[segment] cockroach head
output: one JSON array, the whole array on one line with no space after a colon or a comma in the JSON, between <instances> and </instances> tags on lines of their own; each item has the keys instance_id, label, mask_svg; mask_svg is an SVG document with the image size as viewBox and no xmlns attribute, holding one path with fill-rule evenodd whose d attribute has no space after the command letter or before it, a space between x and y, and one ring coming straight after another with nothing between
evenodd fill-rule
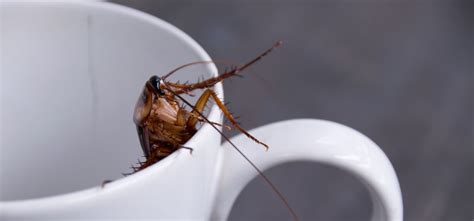
<instances>
[{"instance_id":1,"label":"cockroach head","mask_svg":"<svg viewBox=\"0 0 474 221\"><path fill-rule=\"evenodd\" d=\"M160 95L165 95L165 94L161 87L162 79L159 77L155 75L149 79L149 81L153 89L155 94Z\"/></svg>"}]
</instances>

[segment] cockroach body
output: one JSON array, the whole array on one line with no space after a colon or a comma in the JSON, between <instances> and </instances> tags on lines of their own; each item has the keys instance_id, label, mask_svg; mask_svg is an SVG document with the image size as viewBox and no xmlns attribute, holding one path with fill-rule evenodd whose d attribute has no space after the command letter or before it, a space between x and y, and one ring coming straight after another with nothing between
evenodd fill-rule
<instances>
[{"instance_id":1,"label":"cockroach body","mask_svg":"<svg viewBox=\"0 0 474 221\"><path fill-rule=\"evenodd\" d=\"M208 121L202 112L211 97L232 125L253 140L268 149L268 146L251 135L240 126L227 108L211 88L217 83L233 76L237 76L242 71L259 60L282 43L278 41L275 45L251 61L240 67L235 67L215 77L193 84L183 84L167 82L164 79L180 69L195 64L213 62L196 62L184 65L174 70L162 78L153 75L146 83L136 105L133 118L136 125L139 139L146 160L139 163L138 167L132 166L134 172L141 170L164 158L180 148L193 149L191 148L182 146L198 131L196 127L198 122L206 122L214 125L218 125L218 123ZM195 105L190 104L179 95L182 94L188 94L197 89L205 89ZM192 108L191 112L185 109L185 104Z\"/></svg>"},{"instance_id":2,"label":"cockroach body","mask_svg":"<svg viewBox=\"0 0 474 221\"><path fill-rule=\"evenodd\" d=\"M193 136L197 130L195 116L193 116L175 99L174 95L162 88L162 80L156 76L152 76L146 83L142 93L137 102L134 114L134 121L136 125L139 139L146 161L140 164L139 167L134 167L135 171L143 169L162 159L172 153L179 148Z\"/></svg>"},{"instance_id":3,"label":"cockroach body","mask_svg":"<svg viewBox=\"0 0 474 221\"><path fill-rule=\"evenodd\" d=\"M136 105L133 118L136 125L138 135L143 152L146 159L144 162L139 162L138 166L132 166L133 173L137 172L159 161L180 148L190 149L192 153L192 148L183 146L197 131L196 127L198 122L202 122L210 124L228 142L252 165L259 174L269 185L285 204L291 213L295 220L297 220L296 214L289 205L285 198L273 184L253 162L226 136L219 130L217 126L223 126L217 123L209 121L203 113L203 111L209 99L213 99L226 118L236 130L237 129L248 137L268 149L268 146L251 135L237 123L235 119L217 95L212 89L215 84L233 76L237 76L245 69L261 59L269 53L275 48L281 45L280 40L270 48L249 62L241 66L234 67L227 71L217 76L196 83L186 84L167 82L166 78L177 71L191 65L207 63L217 63L213 61L202 61L186 64L177 68L161 78L157 76L152 76L146 83ZM194 106L180 95L184 94L189 94L197 89L203 89L205 90L199 98ZM185 106L191 107L191 111L186 110Z\"/></svg>"}]
</instances>

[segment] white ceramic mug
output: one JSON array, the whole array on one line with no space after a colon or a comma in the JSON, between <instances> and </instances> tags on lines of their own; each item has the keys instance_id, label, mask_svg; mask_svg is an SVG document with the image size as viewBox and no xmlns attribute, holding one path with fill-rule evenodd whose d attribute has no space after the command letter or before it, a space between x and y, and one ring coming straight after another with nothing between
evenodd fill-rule
<instances>
[{"instance_id":1,"label":"white ceramic mug","mask_svg":"<svg viewBox=\"0 0 474 221\"><path fill-rule=\"evenodd\" d=\"M2 2L1 7L1 101L0 220L28 220L71 219L75 220L104 219L226 219L239 192L258 174L227 142L222 147L220 135L208 125L203 125L194 137L185 145L194 148L193 155L183 149L139 173L118 179L120 172L127 172L127 167L141 155L132 115L135 102L145 81L153 74L161 75L183 63L211 59L195 41L178 29L163 21L138 11L109 3L90 2L8 3ZM266 125L249 132L271 146L268 152L242 135L231 139L263 170L286 162L303 160L329 164L345 170L359 178L368 188L374 203L374 220L402 221L402 202L399 184L392 165L379 147L363 135L343 125L322 120L300 119ZM201 76L215 76L218 72L213 64L192 67L175 76L174 80L195 80ZM210 108L208 117L211 121L222 122L221 113L215 105ZM101 188L101 181L112 178L117 180ZM217 84L214 89L219 95L223 95L222 84Z\"/></svg>"}]
</instances>

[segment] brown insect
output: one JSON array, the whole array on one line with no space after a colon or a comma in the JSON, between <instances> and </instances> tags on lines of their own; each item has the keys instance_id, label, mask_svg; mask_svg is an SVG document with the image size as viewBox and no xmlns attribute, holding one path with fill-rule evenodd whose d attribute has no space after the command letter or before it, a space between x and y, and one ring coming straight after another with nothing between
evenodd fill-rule
<instances>
[{"instance_id":1,"label":"brown insect","mask_svg":"<svg viewBox=\"0 0 474 221\"><path fill-rule=\"evenodd\" d=\"M204 116L203 111L210 99L214 101L234 128L238 129L248 137L268 149L267 145L251 135L237 123L235 119L227 108L212 89L215 84L231 77L239 75L239 73L261 59L269 53L275 48L281 45L280 41L249 62L241 66L234 67L218 76L207 79L197 83L187 84L174 83L165 81L165 79L177 71L185 67L197 64L208 63L215 63L212 61L203 61L190 63L177 68L161 78L157 76L152 76L145 84L143 91L138 100L135 109L134 118L141 146L146 160L135 167L132 165L133 173L137 172L157 162L181 148L189 149L192 153L192 148L183 146L196 132L198 122L208 123L218 131L259 173L284 202L294 217L297 219L295 214L284 197L256 165L251 162L216 126L223 126L210 121ZM198 100L194 106L181 96L184 94L189 94L197 89L203 89L205 90ZM193 110L190 111L185 109L186 104Z\"/></svg>"}]
</instances>

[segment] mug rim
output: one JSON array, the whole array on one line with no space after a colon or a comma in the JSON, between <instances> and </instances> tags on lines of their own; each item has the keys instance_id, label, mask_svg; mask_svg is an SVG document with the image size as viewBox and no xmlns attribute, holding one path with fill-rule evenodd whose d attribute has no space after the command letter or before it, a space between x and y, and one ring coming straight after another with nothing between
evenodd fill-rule
<instances>
[{"instance_id":1,"label":"mug rim","mask_svg":"<svg viewBox=\"0 0 474 221\"><path fill-rule=\"evenodd\" d=\"M148 23L169 33L182 40L184 44L197 53L202 60L212 60L206 51L193 39L183 31L169 23L159 18L141 11L131 8L113 3L106 2L86 1L74 1L64 2L60 1L44 2L4 2L0 4L0 8L10 5L18 5L47 4L56 6L59 5L71 7L82 8L89 10L107 11L124 15L131 17L145 23ZM98 185L79 190L58 194L41 197L16 200L0 200L0 207L3 210L16 208L17 209L27 208L36 205L44 206L48 205L52 205L73 200L82 199L100 196L102 191L97 191ZM138 173L117 179L112 182L107 184L107 189L113 191L117 191L144 179L153 173L157 173L164 168L177 160L183 151L188 151L183 149L179 149L160 161L143 170ZM199 130L183 146L196 146L198 140L208 129L214 129L208 124L203 124ZM221 118L216 104L212 104L207 115L210 120L217 120ZM210 63L204 66L208 69L211 76L218 76L216 64ZM215 84L213 89L217 93L221 100L223 99L223 87L221 82Z\"/></svg>"}]
</instances>

